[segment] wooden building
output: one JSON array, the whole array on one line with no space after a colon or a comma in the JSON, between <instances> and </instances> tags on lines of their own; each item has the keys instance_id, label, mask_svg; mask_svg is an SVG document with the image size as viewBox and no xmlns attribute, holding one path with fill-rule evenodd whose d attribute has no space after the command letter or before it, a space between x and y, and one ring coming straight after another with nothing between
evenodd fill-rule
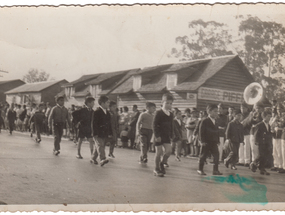
<instances>
[{"instance_id":1,"label":"wooden building","mask_svg":"<svg viewBox=\"0 0 285 215\"><path fill-rule=\"evenodd\" d=\"M2 103L6 101L6 96L5 92L6 92L13 89L25 84L25 82L19 79L16 79L14 80L0 81L0 103Z\"/></svg>"},{"instance_id":2,"label":"wooden building","mask_svg":"<svg viewBox=\"0 0 285 215\"><path fill-rule=\"evenodd\" d=\"M161 105L161 99L163 94L167 92L173 94L175 100L172 106L183 110L186 108L198 108L198 110L204 110L208 103L223 103L227 106L232 106L239 107L243 99L243 91L247 85L254 81L252 76L240 58L235 55L204 59L175 64L161 65L152 67L148 67L137 71L123 82L118 85L115 89L110 92L111 95L117 95L118 103L119 107L126 106L130 107L136 103L141 110L145 108L145 103L149 101L156 103L158 109Z\"/></svg>"},{"instance_id":3,"label":"wooden building","mask_svg":"<svg viewBox=\"0 0 285 215\"><path fill-rule=\"evenodd\" d=\"M62 89L62 85L68 83L66 80L61 80L57 81L49 81L25 84L6 92L5 91L6 96L6 100L9 104L13 103L22 104L30 104L34 103L38 104L41 102L48 102L52 105L55 105L55 97Z\"/></svg>"},{"instance_id":4,"label":"wooden building","mask_svg":"<svg viewBox=\"0 0 285 215\"><path fill-rule=\"evenodd\" d=\"M99 106L98 105L98 98L102 95L108 95L111 100L117 100L117 96L109 94L110 90L111 91L123 82L134 74L138 69L133 69L129 70L121 71L106 73L102 73L89 75L85 75L78 79L65 85L64 86L64 92L67 102L66 100L65 106L69 107L73 104L74 105L83 105L84 101L87 96L92 96L96 99L95 103L95 107Z\"/></svg>"}]
</instances>

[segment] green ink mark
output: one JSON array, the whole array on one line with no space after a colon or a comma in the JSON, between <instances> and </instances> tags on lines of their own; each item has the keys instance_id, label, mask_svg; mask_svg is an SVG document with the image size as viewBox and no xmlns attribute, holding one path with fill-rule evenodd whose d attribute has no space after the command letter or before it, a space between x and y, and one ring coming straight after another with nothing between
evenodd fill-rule
<instances>
[{"instance_id":1,"label":"green ink mark","mask_svg":"<svg viewBox=\"0 0 285 215\"><path fill-rule=\"evenodd\" d=\"M211 176L203 178L202 181L207 180L213 181L220 184L226 183L231 184L238 184L240 187L244 192L243 194L239 195L225 194L225 195L229 200L233 202L246 203L258 203L262 205L264 205L268 203L267 196L266 198L267 189L265 185L262 185L257 182L254 178L250 177L248 178L244 177L240 177L237 173L236 176L232 175L226 176Z\"/></svg>"}]
</instances>

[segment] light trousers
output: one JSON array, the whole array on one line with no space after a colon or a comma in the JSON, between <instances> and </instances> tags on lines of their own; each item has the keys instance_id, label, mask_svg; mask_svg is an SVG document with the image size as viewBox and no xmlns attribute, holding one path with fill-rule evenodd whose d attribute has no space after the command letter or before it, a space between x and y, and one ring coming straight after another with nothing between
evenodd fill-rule
<instances>
[{"instance_id":1,"label":"light trousers","mask_svg":"<svg viewBox=\"0 0 285 215\"><path fill-rule=\"evenodd\" d=\"M257 158L259 154L259 150L258 145L255 145L255 140L254 135L250 135L250 142L251 156L252 156L251 159L253 161Z\"/></svg>"},{"instance_id":2,"label":"light trousers","mask_svg":"<svg viewBox=\"0 0 285 215\"><path fill-rule=\"evenodd\" d=\"M222 160L223 156L223 151L224 141L224 137L219 137L220 144L218 145L219 155L219 161L222 161L223 159Z\"/></svg>"},{"instance_id":3,"label":"light trousers","mask_svg":"<svg viewBox=\"0 0 285 215\"><path fill-rule=\"evenodd\" d=\"M239 152L239 163L244 164L249 164L250 162L250 135L245 135L244 138L244 143L240 143Z\"/></svg>"}]
</instances>

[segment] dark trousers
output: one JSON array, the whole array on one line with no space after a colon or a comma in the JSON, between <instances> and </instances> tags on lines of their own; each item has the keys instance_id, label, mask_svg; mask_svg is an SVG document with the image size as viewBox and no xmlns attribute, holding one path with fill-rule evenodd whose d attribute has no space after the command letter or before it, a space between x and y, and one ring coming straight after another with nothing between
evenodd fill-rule
<instances>
[{"instance_id":1,"label":"dark trousers","mask_svg":"<svg viewBox=\"0 0 285 215\"><path fill-rule=\"evenodd\" d=\"M146 158L147 158L147 153L149 149L150 145L150 143L152 136L152 129L148 129L142 128L140 130L139 139L141 151L140 159L141 161Z\"/></svg>"},{"instance_id":2,"label":"dark trousers","mask_svg":"<svg viewBox=\"0 0 285 215\"><path fill-rule=\"evenodd\" d=\"M41 135L42 127L42 123L35 123L35 130L37 138L37 139L41 140Z\"/></svg>"},{"instance_id":3,"label":"dark trousers","mask_svg":"<svg viewBox=\"0 0 285 215\"><path fill-rule=\"evenodd\" d=\"M115 136L117 135L113 136L111 141L110 142L109 150L109 154L113 154L115 146L116 144L117 146L117 136Z\"/></svg>"},{"instance_id":4,"label":"dark trousers","mask_svg":"<svg viewBox=\"0 0 285 215\"><path fill-rule=\"evenodd\" d=\"M219 152L217 144L208 144L208 142L205 146L201 146L201 152L199 160L199 170L203 170L204 164L208 156L211 153L214 158L214 162L213 171L218 171L219 157Z\"/></svg>"},{"instance_id":5,"label":"dark trousers","mask_svg":"<svg viewBox=\"0 0 285 215\"><path fill-rule=\"evenodd\" d=\"M56 151L60 150L60 144L63 133L64 125L64 123L54 123L53 127L54 139L54 151Z\"/></svg>"},{"instance_id":6,"label":"dark trousers","mask_svg":"<svg viewBox=\"0 0 285 215\"><path fill-rule=\"evenodd\" d=\"M99 155L100 161L101 161L106 159L105 152L105 147L107 140L107 138L103 138L97 137L98 138L94 138L95 142L95 149L93 154L92 157L93 160L96 160Z\"/></svg>"},{"instance_id":7,"label":"dark trousers","mask_svg":"<svg viewBox=\"0 0 285 215\"><path fill-rule=\"evenodd\" d=\"M14 125L15 126L14 120L10 120L8 121L9 123L9 130L11 134L14 129Z\"/></svg>"},{"instance_id":8,"label":"dark trousers","mask_svg":"<svg viewBox=\"0 0 285 215\"><path fill-rule=\"evenodd\" d=\"M135 144L136 131L136 127L131 127L130 130L129 134L130 142L130 148L133 148Z\"/></svg>"},{"instance_id":9,"label":"dark trousers","mask_svg":"<svg viewBox=\"0 0 285 215\"><path fill-rule=\"evenodd\" d=\"M233 142L229 143L229 153L227 157L226 159L225 157L226 162L230 164L232 164L232 166L235 166L236 162L237 162L238 158L239 147L240 143L231 143Z\"/></svg>"},{"instance_id":10,"label":"dark trousers","mask_svg":"<svg viewBox=\"0 0 285 215\"><path fill-rule=\"evenodd\" d=\"M265 166L269 155L270 155L270 150L268 146L264 144L260 144L259 146L258 144L259 153L257 157L253 162L257 167L259 164L259 170L265 170Z\"/></svg>"}]
</instances>

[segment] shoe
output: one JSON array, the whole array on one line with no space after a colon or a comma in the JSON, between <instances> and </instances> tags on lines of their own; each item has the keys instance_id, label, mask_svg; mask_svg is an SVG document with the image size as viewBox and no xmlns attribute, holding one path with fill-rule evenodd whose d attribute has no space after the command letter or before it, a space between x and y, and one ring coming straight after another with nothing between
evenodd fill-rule
<instances>
[{"instance_id":1,"label":"shoe","mask_svg":"<svg viewBox=\"0 0 285 215\"><path fill-rule=\"evenodd\" d=\"M213 175L222 175L224 174L218 171L213 171Z\"/></svg>"},{"instance_id":2,"label":"shoe","mask_svg":"<svg viewBox=\"0 0 285 215\"><path fill-rule=\"evenodd\" d=\"M274 171L278 171L278 168L277 167L273 167L269 170Z\"/></svg>"},{"instance_id":3,"label":"shoe","mask_svg":"<svg viewBox=\"0 0 285 215\"><path fill-rule=\"evenodd\" d=\"M189 155L187 155L186 158L193 158Z\"/></svg>"},{"instance_id":4,"label":"shoe","mask_svg":"<svg viewBox=\"0 0 285 215\"><path fill-rule=\"evenodd\" d=\"M33 134L31 132L30 137L33 137ZM10 133L11 133L11 132L10 131Z\"/></svg>"},{"instance_id":5,"label":"shoe","mask_svg":"<svg viewBox=\"0 0 285 215\"><path fill-rule=\"evenodd\" d=\"M155 170L153 172L154 176L163 177L165 175L159 171Z\"/></svg>"},{"instance_id":6,"label":"shoe","mask_svg":"<svg viewBox=\"0 0 285 215\"><path fill-rule=\"evenodd\" d=\"M250 164L246 163L245 165L244 163L244 167L250 167Z\"/></svg>"},{"instance_id":7,"label":"shoe","mask_svg":"<svg viewBox=\"0 0 285 215\"><path fill-rule=\"evenodd\" d=\"M116 157L112 154L110 154L107 156L114 158Z\"/></svg>"},{"instance_id":8,"label":"shoe","mask_svg":"<svg viewBox=\"0 0 285 215\"><path fill-rule=\"evenodd\" d=\"M202 170L197 170L198 174L201 175L206 175L206 173Z\"/></svg>"},{"instance_id":9,"label":"shoe","mask_svg":"<svg viewBox=\"0 0 285 215\"><path fill-rule=\"evenodd\" d=\"M41 141L41 139L38 139L38 143L42 142Z\"/></svg>"},{"instance_id":10,"label":"shoe","mask_svg":"<svg viewBox=\"0 0 285 215\"><path fill-rule=\"evenodd\" d=\"M54 154L55 156L56 154L56 156L60 154L60 151L56 151L55 149Z\"/></svg>"},{"instance_id":11,"label":"shoe","mask_svg":"<svg viewBox=\"0 0 285 215\"><path fill-rule=\"evenodd\" d=\"M285 170L281 168L276 172L281 173L285 173Z\"/></svg>"},{"instance_id":12,"label":"shoe","mask_svg":"<svg viewBox=\"0 0 285 215\"><path fill-rule=\"evenodd\" d=\"M166 163L164 163L165 168L166 167L168 167L170 166Z\"/></svg>"},{"instance_id":13,"label":"shoe","mask_svg":"<svg viewBox=\"0 0 285 215\"><path fill-rule=\"evenodd\" d=\"M237 163L236 166L245 166L245 164L241 163Z\"/></svg>"},{"instance_id":14,"label":"shoe","mask_svg":"<svg viewBox=\"0 0 285 215\"><path fill-rule=\"evenodd\" d=\"M263 175L270 175L270 173L265 170L260 170L260 174Z\"/></svg>"},{"instance_id":15,"label":"shoe","mask_svg":"<svg viewBox=\"0 0 285 215\"><path fill-rule=\"evenodd\" d=\"M100 164L101 167L108 163L110 161L107 159L105 159L101 161Z\"/></svg>"},{"instance_id":16,"label":"shoe","mask_svg":"<svg viewBox=\"0 0 285 215\"><path fill-rule=\"evenodd\" d=\"M181 161L181 160L178 155L177 157L176 155L175 160L177 161Z\"/></svg>"},{"instance_id":17,"label":"shoe","mask_svg":"<svg viewBox=\"0 0 285 215\"><path fill-rule=\"evenodd\" d=\"M78 159L82 159L84 158L80 155L76 155L76 158Z\"/></svg>"},{"instance_id":18,"label":"shoe","mask_svg":"<svg viewBox=\"0 0 285 215\"><path fill-rule=\"evenodd\" d=\"M234 166L232 166L231 168L232 170L236 170L238 169Z\"/></svg>"},{"instance_id":19,"label":"shoe","mask_svg":"<svg viewBox=\"0 0 285 215\"><path fill-rule=\"evenodd\" d=\"M164 165L163 163L160 163L160 171L162 174L166 174L165 170Z\"/></svg>"},{"instance_id":20,"label":"shoe","mask_svg":"<svg viewBox=\"0 0 285 215\"><path fill-rule=\"evenodd\" d=\"M252 172L256 172L257 166L252 162L249 167L252 171Z\"/></svg>"},{"instance_id":21,"label":"shoe","mask_svg":"<svg viewBox=\"0 0 285 215\"><path fill-rule=\"evenodd\" d=\"M97 160L90 159L90 163L92 163L96 165L98 165L98 164Z\"/></svg>"},{"instance_id":22,"label":"shoe","mask_svg":"<svg viewBox=\"0 0 285 215\"><path fill-rule=\"evenodd\" d=\"M147 157L146 159L145 157L142 162L145 163L149 162L148 161Z\"/></svg>"},{"instance_id":23,"label":"shoe","mask_svg":"<svg viewBox=\"0 0 285 215\"><path fill-rule=\"evenodd\" d=\"M227 169L229 167L229 163L225 160L224 159L224 164Z\"/></svg>"}]
</instances>

